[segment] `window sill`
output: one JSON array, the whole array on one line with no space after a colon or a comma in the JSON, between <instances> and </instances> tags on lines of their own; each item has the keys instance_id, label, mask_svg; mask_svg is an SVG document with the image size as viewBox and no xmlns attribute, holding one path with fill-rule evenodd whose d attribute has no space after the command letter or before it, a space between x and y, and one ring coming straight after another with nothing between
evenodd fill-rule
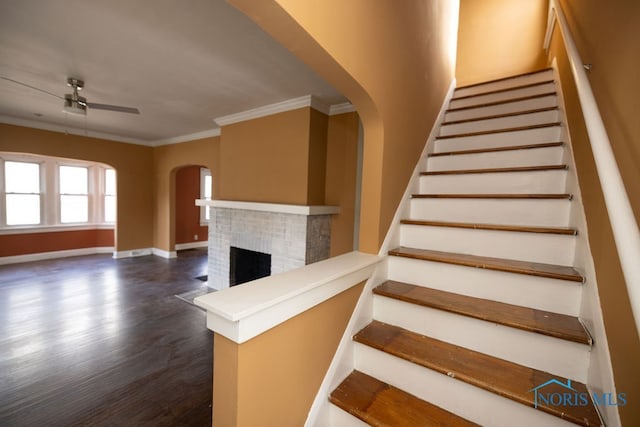
<instances>
[{"instance_id":1,"label":"window sill","mask_svg":"<svg viewBox=\"0 0 640 427\"><path fill-rule=\"evenodd\" d=\"M115 224L103 223L99 223L89 224L86 223L73 225L68 224L58 225L46 225L24 226L11 226L0 228L0 235L21 234L43 233L50 232L78 231L87 230L105 229L106 230L115 229Z\"/></svg>"}]
</instances>

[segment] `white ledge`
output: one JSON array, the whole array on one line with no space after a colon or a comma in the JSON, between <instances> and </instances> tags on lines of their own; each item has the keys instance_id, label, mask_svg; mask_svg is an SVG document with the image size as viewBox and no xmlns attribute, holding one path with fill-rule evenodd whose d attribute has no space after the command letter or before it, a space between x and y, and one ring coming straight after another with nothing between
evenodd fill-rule
<instances>
[{"instance_id":1,"label":"white ledge","mask_svg":"<svg viewBox=\"0 0 640 427\"><path fill-rule=\"evenodd\" d=\"M338 214L341 208L334 206L314 205L316 206L267 203L251 202L224 200L215 200L198 199L194 202L198 206L205 206L222 208L237 209L266 212L305 215L317 215Z\"/></svg>"},{"instance_id":2,"label":"white ledge","mask_svg":"<svg viewBox=\"0 0 640 427\"><path fill-rule=\"evenodd\" d=\"M383 258L376 255L366 254L356 251L309 265L304 267L250 282L198 297L193 301L196 305L207 310L207 327L216 332L237 343L243 343L369 278L373 272L375 267Z\"/></svg>"}]
</instances>

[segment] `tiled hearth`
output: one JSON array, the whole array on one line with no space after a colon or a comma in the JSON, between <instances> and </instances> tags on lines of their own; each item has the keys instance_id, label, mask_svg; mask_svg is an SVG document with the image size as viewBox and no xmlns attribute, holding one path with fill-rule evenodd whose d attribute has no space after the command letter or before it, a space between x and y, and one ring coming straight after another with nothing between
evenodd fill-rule
<instances>
[{"instance_id":1,"label":"tiled hearth","mask_svg":"<svg viewBox=\"0 0 640 427\"><path fill-rule=\"evenodd\" d=\"M212 200L197 200L199 206L209 206L210 211L208 257L208 268L209 286L219 290L229 287L230 247L235 247L265 253L271 255L271 274L273 275L297 268L329 257L331 222L331 214L338 213L338 208L330 206L304 206Z\"/></svg>"}]
</instances>

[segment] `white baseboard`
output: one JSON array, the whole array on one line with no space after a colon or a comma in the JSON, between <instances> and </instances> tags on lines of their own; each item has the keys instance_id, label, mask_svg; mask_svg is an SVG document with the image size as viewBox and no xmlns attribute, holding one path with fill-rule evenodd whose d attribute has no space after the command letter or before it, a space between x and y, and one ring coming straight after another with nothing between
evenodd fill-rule
<instances>
[{"instance_id":1,"label":"white baseboard","mask_svg":"<svg viewBox=\"0 0 640 427\"><path fill-rule=\"evenodd\" d=\"M152 253L153 255L162 257L168 259L177 258L177 253L174 249L174 251L168 251L157 248L152 248Z\"/></svg>"},{"instance_id":2,"label":"white baseboard","mask_svg":"<svg viewBox=\"0 0 640 427\"><path fill-rule=\"evenodd\" d=\"M153 255L152 248L141 248L137 249L128 250L120 251L113 251L113 259L117 259L142 256Z\"/></svg>"},{"instance_id":3,"label":"white baseboard","mask_svg":"<svg viewBox=\"0 0 640 427\"><path fill-rule=\"evenodd\" d=\"M86 255L101 254L113 252L114 248L112 247L94 247L90 248L85 248L55 251L37 253L21 255L0 257L0 265L4 265L36 261L50 259L70 257Z\"/></svg>"},{"instance_id":4,"label":"white baseboard","mask_svg":"<svg viewBox=\"0 0 640 427\"><path fill-rule=\"evenodd\" d=\"M208 241L195 241L197 242L193 242L185 243L175 244L175 251L190 249L206 247L208 246Z\"/></svg>"}]
</instances>

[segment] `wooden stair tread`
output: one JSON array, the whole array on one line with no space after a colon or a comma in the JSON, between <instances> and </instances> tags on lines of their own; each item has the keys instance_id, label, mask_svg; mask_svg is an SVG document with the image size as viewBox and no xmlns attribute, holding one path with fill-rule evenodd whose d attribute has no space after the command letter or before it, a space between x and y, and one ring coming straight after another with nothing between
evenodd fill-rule
<instances>
[{"instance_id":1,"label":"wooden stair tread","mask_svg":"<svg viewBox=\"0 0 640 427\"><path fill-rule=\"evenodd\" d=\"M553 194L552 193L546 194L487 194L463 193L459 194L447 193L448 194L413 194L411 198L452 198L471 199L475 198L482 199L564 199L571 200L573 195L567 193Z\"/></svg>"},{"instance_id":2,"label":"wooden stair tread","mask_svg":"<svg viewBox=\"0 0 640 427\"><path fill-rule=\"evenodd\" d=\"M524 115L537 113L558 110L560 109L556 106L550 107L519 111L515 112L498 114L473 118L442 122L441 126L453 125L486 120L496 119Z\"/></svg>"},{"instance_id":3,"label":"wooden stair tread","mask_svg":"<svg viewBox=\"0 0 640 427\"><path fill-rule=\"evenodd\" d=\"M529 83L521 85L511 87L492 90L475 94L458 97L454 97L451 99L452 101L456 100L460 100L467 99L480 96L488 95L522 89L554 83L554 79L539 82Z\"/></svg>"},{"instance_id":4,"label":"wooden stair tread","mask_svg":"<svg viewBox=\"0 0 640 427\"><path fill-rule=\"evenodd\" d=\"M552 165L530 166L513 167L495 168L473 169L455 170L433 171L421 172L421 176L442 175L471 174L492 173L517 172L549 171L552 170L566 170L568 167L564 165Z\"/></svg>"},{"instance_id":5,"label":"wooden stair tread","mask_svg":"<svg viewBox=\"0 0 640 427\"><path fill-rule=\"evenodd\" d=\"M534 407L534 394L533 389L554 379L566 384L567 379L544 372L431 338L394 326L374 321L354 336L355 341L470 384L528 406ZM538 400L538 409L566 420L584 426L602 425L593 403L589 400L589 404L585 406L552 406ZM551 393L563 393L568 390L554 382L544 387L543 391ZM590 394L584 384L572 380L571 385L578 393Z\"/></svg>"},{"instance_id":6,"label":"wooden stair tread","mask_svg":"<svg viewBox=\"0 0 640 427\"><path fill-rule=\"evenodd\" d=\"M583 276L572 267L557 265L482 256L413 248L403 247L389 251L389 255L428 261L447 263L452 264L528 275L583 283Z\"/></svg>"},{"instance_id":7,"label":"wooden stair tread","mask_svg":"<svg viewBox=\"0 0 640 427\"><path fill-rule=\"evenodd\" d=\"M477 108L481 108L491 106L499 105L507 103L516 102L534 99L557 95L558 94L554 91L541 94L526 96L516 98L512 98L507 100L495 101L481 104L477 104L469 106L452 108L446 110L445 113L460 111Z\"/></svg>"},{"instance_id":8,"label":"wooden stair tread","mask_svg":"<svg viewBox=\"0 0 640 427\"><path fill-rule=\"evenodd\" d=\"M556 147L562 146L565 143L561 142L552 142L548 143L533 144L523 145L519 145L499 147L491 147L487 148L473 149L457 151L453 151L434 153L429 154L429 157L445 156L454 155L475 154L495 152L510 151L519 150L534 149Z\"/></svg>"},{"instance_id":9,"label":"wooden stair tread","mask_svg":"<svg viewBox=\"0 0 640 427\"><path fill-rule=\"evenodd\" d=\"M555 127L562 125L560 122L553 122L551 123L539 124L500 129L471 132L449 135L440 136L436 137L436 140L452 139L455 138L476 136L500 133L515 132Z\"/></svg>"},{"instance_id":10,"label":"wooden stair tread","mask_svg":"<svg viewBox=\"0 0 640 427\"><path fill-rule=\"evenodd\" d=\"M456 90L479 86L507 80L514 79L527 76L544 72L552 70L552 68L548 67L542 69L510 76L505 77L476 83L462 86L456 87Z\"/></svg>"},{"instance_id":11,"label":"wooden stair tread","mask_svg":"<svg viewBox=\"0 0 640 427\"><path fill-rule=\"evenodd\" d=\"M578 319L571 316L504 303L437 290L420 286L389 280L374 289L374 293L383 296L422 306L429 307L474 318L570 341L582 344L591 345L592 339Z\"/></svg>"},{"instance_id":12,"label":"wooden stair tread","mask_svg":"<svg viewBox=\"0 0 640 427\"><path fill-rule=\"evenodd\" d=\"M401 220L401 224L425 226L429 226L448 227L487 230L523 232L553 234L570 235L577 235L577 231L575 228L553 227L524 226L512 225L488 224L438 221L420 220L414 220L407 219Z\"/></svg>"},{"instance_id":13,"label":"wooden stair tread","mask_svg":"<svg viewBox=\"0 0 640 427\"><path fill-rule=\"evenodd\" d=\"M373 426L404 426L408 427L421 426L477 426L477 425L439 407L427 402L364 373L355 370L330 394L329 401L352 415Z\"/></svg>"}]
</instances>

